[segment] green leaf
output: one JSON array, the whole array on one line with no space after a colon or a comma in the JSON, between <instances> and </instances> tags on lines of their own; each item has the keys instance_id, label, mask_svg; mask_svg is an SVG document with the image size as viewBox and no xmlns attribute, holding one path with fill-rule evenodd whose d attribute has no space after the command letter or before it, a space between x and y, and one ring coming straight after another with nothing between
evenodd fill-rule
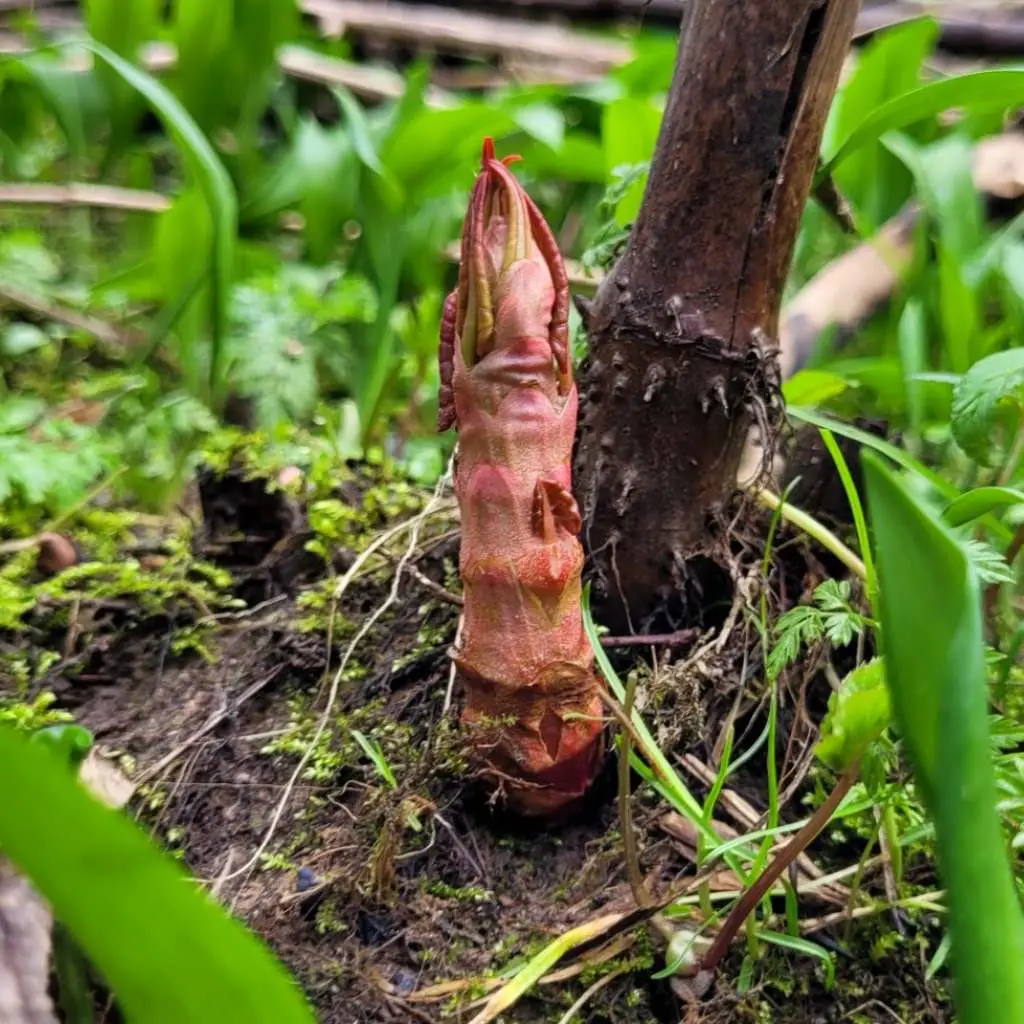
<instances>
[{"instance_id":1,"label":"green leaf","mask_svg":"<svg viewBox=\"0 0 1024 1024\"><path fill-rule=\"evenodd\" d=\"M833 770L841 774L849 770L862 756L865 751L883 732L890 720L890 702L885 680L884 661L880 658L876 658L857 667L846 676L841 685L829 698L827 714L820 727L820 738L815 750L817 757Z\"/></svg>"},{"instance_id":2,"label":"green leaf","mask_svg":"<svg viewBox=\"0 0 1024 1024\"><path fill-rule=\"evenodd\" d=\"M226 89L231 87L225 78L220 79L216 88L210 88L217 62L229 47L234 23L232 3L209 4L204 0L175 0L174 10L173 39L178 53L177 86L182 103L200 126L207 130L215 129L222 116Z\"/></svg>"},{"instance_id":3,"label":"green leaf","mask_svg":"<svg viewBox=\"0 0 1024 1024\"><path fill-rule=\"evenodd\" d=\"M812 957L821 961L825 974L825 986L830 989L835 983L835 966L832 954L822 946L806 938L768 930L758 929L757 934L758 938L769 944L778 946L803 955Z\"/></svg>"},{"instance_id":4,"label":"green leaf","mask_svg":"<svg viewBox=\"0 0 1024 1024\"><path fill-rule=\"evenodd\" d=\"M312 1024L315 1020L299 989L266 947L193 884L177 864L161 853L135 824L94 800L52 753L0 725L0 848L52 906L55 915L111 986L126 1019L156 1024L181 1024L186 1021L241 1020L271 1024Z\"/></svg>"},{"instance_id":5,"label":"green leaf","mask_svg":"<svg viewBox=\"0 0 1024 1024\"><path fill-rule=\"evenodd\" d=\"M156 282L163 308L177 312L174 325L177 341L175 352L180 362L186 384L195 393L202 393L204 376L209 370L203 346L205 340L210 302L209 261L213 229L208 208L201 193L194 187L182 192L156 222L152 250ZM201 274L197 287L196 270Z\"/></svg>"},{"instance_id":6,"label":"green leaf","mask_svg":"<svg viewBox=\"0 0 1024 1024\"><path fill-rule=\"evenodd\" d=\"M160 117L169 133L174 137L207 203L213 227L209 257L211 270L210 297L211 352L210 367L210 393L215 405L219 404L226 385L224 365L228 294L232 278L237 230L237 200L232 182L209 142L190 115L169 90L152 76L130 64L99 43L87 42L87 46L145 98Z\"/></svg>"},{"instance_id":7,"label":"green leaf","mask_svg":"<svg viewBox=\"0 0 1024 1024\"><path fill-rule=\"evenodd\" d=\"M791 418L823 428L856 441L871 449L885 455L898 465L931 484L938 493L949 499L957 497L960 493L959 489L952 483L907 452L886 440L819 411L805 408L791 407L786 412ZM1008 544L1013 533L1003 524L989 515L985 521L986 527L1001 541Z\"/></svg>"},{"instance_id":8,"label":"green leaf","mask_svg":"<svg viewBox=\"0 0 1024 1024\"><path fill-rule=\"evenodd\" d=\"M981 201L972 181L972 143L963 133L956 133L928 146L919 146L905 135L889 134L882 140L912 172L925 206L938 235L936 253L939 273L938 310L950 366L955 372L964 373L973 360L972 349L981 328L980 300L972 276L972 259L981 248L984 235Z\"/></svg>"},{"instance_id":9,"label":"green leaf","mask_svg":"<svg viewBox=\"0 0 1024 1024\"><path fill-rule=\"evenodd\" d=\"M103 112L103 95L98 78L92 71L84 73L67 67L58 54L51 51L41 51L21 57L8 57L0 67L4 75L30 83L35 87L52 111L64 135L74 164L80 166L86 155L87 140L93 133L92 129Z\"/></svg>"},{"instance_id":10,"label":"green leaf","mask_svg":"<svg viewBox=\"0 0 1024 1024\"><path fill-rule=\"evenodd\" d=\"M651 158L657 141L662 113L647 99L627 97L606 106L602 113L602 143L604 151L606 182L611 182L619 168L648 162ZM635 220L642 201L646 179L646 174L629 185L617 206L615 216L619 224L626 225Z\"/></svg>"},{"instance_id":11,"label":"green leaf","mask_svg":"<svg viewBox=\"0 0 1024 1024\"><path fill-rule=\"evenodd\" d=\"M518 127L532 138L554 150L560 150L565 140L565 116L555 105L545 104L533 104L513 109L512 114Z\"/></svg>"},{"instance_id":12,"label":"green leaf","mask_svg":"<svg viewBox=\"0 0 1024 1024\"><path fill-rule=\"evenodd\" d=\"M366 168L380 175L386 174L378 149L363 109L348 90L336 88L334 94L344 115L346 124L354 151Z\"/></svg>"},{"instance_id":13,"label":"green leaf","mask_svg":"<svg viewBox=\"0 0 1024 1024\"><path fill-rule=\"evenodd\" d=\"M999 427L1006 427L1010 433L1017 429L1024 404L1024 348L1015 348L994 354L978 361L964 374L954 391L951 413L951 427L954 439L969 456L987 465L995 464L998 454L998 446L993 443Z\"/></svg>"},{"instance_id":14,"label":"green leaf","mask_svg":"<svg viewBox=\"0 0 1024 1024\"><path fill-rule=\"evenodd\" d=\"M934 81L894 98L867 112L865 117L839 141L819 172L817 180L821 181L860 147L879 138L887 132L906 127L955 107L964 107L977 109L1010 108L1024 101L1024 70L985 70Z\"/></svg>"},{"instance_id":15,"label":"green leaf","mask_svg":"<svg viewBox=\"0 0 1024 1024\"><path fill-rule=\"evenodd\" d=\"M932 18L921 18L885 31L869 42L857 55L853 72L839 90L829 115L822 147L823 155L834 153L840 142L880 106L919 85L922 62L933 47L938 33L938 26ZM896 213L909 196L912 178L892 155L876 140L869 140L833 171L833 177L839 190L850 203L865 229L875 229Z\"/></svg>"},{"instance_id":16,"label":"green leaf","mask_svg":"<svg viewBox=\"0 0 1024 1024\"><path fill-rule=\"evenodd\" d=\"M783 396L787 405L814 406L821 405L843 393L849 388L849 382L837 374L827 371L811 369L802 369L783 384Z\"/></svg>"},{"instance_id":17,"label":"green leaf","mask_svg":"<svg viewBox=\"0 0 1024 1024\"><path fill-rule=\"evenodd\" d=\"M912 430L919 437L924 420L925 406L925 385L917 376L927 367L927 338L925 308L921 298L915 297L908 300L900 316L897 333L905 400L908 419Z\"/></svg>"},{"instance_id":18,"label":"green leaf","mask_svg":"<svg viewBox=\"0 0 1024 1024\"><path fill-rule=\"evenodd\" d=\"M392 790L397 788L397 782L392 769L386 758L378 741L369 739L365 734L358 730L352 729L351 734L377 771Z\"/></svg>"},{"instance_id":19,"label":"green leaf","mask_svg":"<svg viewBox=\"0 0 1024 1024\"><path fill-rule=\"evenodd\" d=\"M41 729L31 735L31 741L47 747L69 768L76 769L88 754L93 745L94 737L90 731L80 726L72 724L58 724Z\"/></svg>"},{"instance_id":20,"label":"green leaf","mask_svg":"<svg viewBox=\"0 0 1024 1024\"><path fill-rule=\"evenodd\" d=\"M381 147L381 159L409 194L422 194L438 181L457 182L467 191L478 168L483 137L490 135L498 141L516 129L515 120L510 113L487 103L472 101L447 109L423 109L398 122ZM499 148L499 156L506 154Z\"/></svg>"},{"instance_id":21,"label":"green leaf","mask_svg":"<svg viewBox=\"0 0 1024 1024\"><path fill-rule=\"evenodd\" d=\"M957 1012L961 1024L1024 1023L1024 922L996 809L996 791L987 713L987 685L979 583L964 552L951 533L918 503L897 477L874 453L864 452L863 461L879 566L881 638L894 713L905 741L918 786L936 826L940 874L947 890Z\"/></svg>"},{"instance_id":22,"label":"green leaf","mask_svg":"<svg viewBox=\"0 0 1024 1024\"><path fill-rule=\"evenodd\" d=\"M969 537L962 541L963 550L979 580L984 584L1016 583L1016 578L1012 569L1007 563L1003 555L984 540Z\"/></svg>"},{"instance_id":23,"label":"green leaf","mask_svg":"<svg viewBox=\"0 0 1024 1024\"><path fill-rule=\"evenodd\" d=\"M0 337L0 349L6 355L13 357L21 356L48 345L50 340L46 333L34 324L15 322L4 328Z\"/></svg>"},{"instance_id":24,"label":"green leaf","mask_svg":"<svg viewBox=\"0 0 1024 1024\"><path fill-rule=\"evenodd\" d=\"M966 492L950 502L943 511L943 519L951 527L961 526L995 510L1024 503L1024 492L1012 488L996 486L982 486Z\"/></svg>"},{"instance_id":25,"label":"green leaf","mask_svg":"<svg viewBox=\"0 0 1024 1024\"><path fill-rule=\"evenodd\" d=\"M355 214L359 191L359 162L348 134L340 128L325 129L311 117L300 123L289 159L301 199L300 210L304 219L305 238L310 257L316 262L324 262L330 258L338 243L344 221Z\"/></svg>"},{"instance_id":26,"label":"green leaf","mask_svg":"<svg viewBox=\"0 0 1024 1024\"><path fill-rule=\"evenodd\" d=\"M277 77L275 62L277 48L297 34L299 22L295 0L239 0L211 5L205 0L175 0L173 34L179 57L176 74L179 93L185 106L206 132L223 128L238 129L244 159L255 146L255 130Z\"/></svg>"},{"instance_id":27,"label":"green leaf","mask_svg":"<svg viewBox=\"0 0 1024 1024\"><path fill-rule=\"evenodd\" d=\"M133 0L128 5L119 0L87 0L84 6L86 27L93 38L129 62L136 63L140 46L158 38L163 0ZM110 98L111 136L110 151L120 151L124 146L144 107L137 92L108 65L102 64L96 68L98 79Z\"/></svg>"}]
</instances>

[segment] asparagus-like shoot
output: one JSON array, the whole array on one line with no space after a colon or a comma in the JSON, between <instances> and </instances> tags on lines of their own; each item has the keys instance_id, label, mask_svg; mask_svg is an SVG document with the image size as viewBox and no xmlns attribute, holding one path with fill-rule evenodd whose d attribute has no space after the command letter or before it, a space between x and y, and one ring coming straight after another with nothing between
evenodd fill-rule
<instances>
[{"instance_id":1,"label":"asparagus-like shoot","mask_svg":"<svg viewBox=\"0 0 1024 1024\"><path fill-rule=\"evenodd\" d=\"M548 224L507 166L516 158L496 159L492 140L488 137L463 229L459 283L445 303L440 334L440 431L456 425L459 439L454 485L461 512L460 571L464 589L464 619L461 645L452 653L467 697L462 723L472 731L488 777L521 813L539 815L555 811L581 795L594 777L603 749L602 706L590 647L581 622L581 515L571 491L571 458L579 404L568 347L568 283L563 260Z\"/></svg>"}]
</instances>

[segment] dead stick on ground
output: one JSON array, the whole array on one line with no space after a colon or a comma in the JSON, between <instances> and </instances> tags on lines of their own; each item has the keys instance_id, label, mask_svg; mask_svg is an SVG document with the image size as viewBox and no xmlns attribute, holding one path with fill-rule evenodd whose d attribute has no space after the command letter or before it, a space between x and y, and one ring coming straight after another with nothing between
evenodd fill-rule
<instances>
[{"instance_id":1,"label":"dead stick on ground","mask_svg":"<svg viewBox=\"0 0 1024 1024\"><path fill-rule=\"evenodd\" d=\"M2 283L0 287L0 305L16 306L44 319L59 323L90 335L110 347L123 349L132 345L133 337L104 321L57 304L7 283Z\"/></svg>"},{"instance_id":2,"label":"dead stick on ground","mask_svg":"<svg viewBox=\"0 0 1024 1024\"><path fill-rule=\"evenodd\" d=\"M633 51L629 45L572 31L557 25L532 22L524 19L471 13L443 7L392 2L383 5L362 0L301 0L304 11L319 18L327 35L354 32L397 40L431 43L451 50L526 56L581 65L591 65L605 71L629 61Z\"/></svg>"},{"instance_id":3,"label":"dead stick on ground","mask_svg":"<svg viewBox=\"0 0 1024 1024\"><path fill-rule=\"evenodd\" d=\"M157 192L140 190L90 183L70 183L63 185L30 182L0 183L0 204L21 205L46 205L116 209L128 212L161 213L170 208L173 198Z\"/></svg>"}]
</instances>

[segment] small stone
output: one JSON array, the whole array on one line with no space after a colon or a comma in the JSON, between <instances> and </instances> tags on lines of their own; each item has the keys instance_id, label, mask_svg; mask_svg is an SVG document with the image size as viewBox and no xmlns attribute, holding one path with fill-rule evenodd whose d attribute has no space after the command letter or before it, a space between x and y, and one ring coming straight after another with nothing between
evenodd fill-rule
<instances>
[{"instance_id":1,"label":"small stone","mask_svg":"<svg viewBox=\"0 0 1024 1024\"><path fill-rule=\"evenodd\" d=\"M401 994L408 994L414 991L416 987L416 976L412 971L403 967L399 967L395 972L392 978L392 982Z\"/></svg>"},{"instance_id":2,"label":"small stone","mask_svg":"<svg viewBox=\"0 0 1024 1024\"><path fill-rule=\"evenodd\" d=\"M70 538L53 532L47 532L40 535L38 539L38 554L36 568L42 574L48 577L53 576L77 564L79 560L79 554L75 544Z\"/></svg>"},{"instance_id":3,"label":"small stone","mask_svg":"<svg viewBox=\"0 0 1024 1024\"><path fill-rule=\"evenodd\" d=\"M308 891L316 885L319 881L318 877L312 869L308 867L301 867L297 873L296 882L296 890L300 893Z\"/></svg>"}]
</instances>

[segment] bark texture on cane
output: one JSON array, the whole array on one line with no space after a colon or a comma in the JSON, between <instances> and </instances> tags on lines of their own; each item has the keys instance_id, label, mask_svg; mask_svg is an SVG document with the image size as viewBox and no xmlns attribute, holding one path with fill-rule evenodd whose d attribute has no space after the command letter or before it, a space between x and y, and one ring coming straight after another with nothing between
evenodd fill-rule
<instances>
[{"instance_id":1,"label":"bark texture on cane","mask_svg":"<svg viewBox=\"0 0 1024 1024\"><path fill-rule=\"evenodd\" d=\"M577 399L568 344L568 286L562 257L547 223L507 166L513 158L498 161L488 138L463 229L459 285L446 301L441 328L439 430L458 427L459 443L454 485L462 520L460 567L465 599L462 644L453 654L467 696L463 723L472 730L487 773L517 809L528 814L549 814L582 795L593 777L603 748L602 708L580 607L583 554L578 538L581 520L571 489L571 458L577 419Z\"/></svg>"},{"instance_id":2,"label":"bark texture on cane","mask_svg":"<svg viewBox=\"0 0 1024 1024\"><path fill-rule=\"evenodd\" d=\"M737 468L751 421L768 418L779 377L775 349L780 301L800 217L812 181L821 135L857 14L858 0L691 0L684 18L676 67L643 202L625 252L584 313L590 342L588 362L581 375L581 428L576 464L576 489L585 519L584 539L596 571L595 596L601 599L601 620L618 633L631 626L644 632L645 617L661 598L677 590L694 555L718 555L723 531L714 527L735 489Z\"/></svg>"}]
</instances>

